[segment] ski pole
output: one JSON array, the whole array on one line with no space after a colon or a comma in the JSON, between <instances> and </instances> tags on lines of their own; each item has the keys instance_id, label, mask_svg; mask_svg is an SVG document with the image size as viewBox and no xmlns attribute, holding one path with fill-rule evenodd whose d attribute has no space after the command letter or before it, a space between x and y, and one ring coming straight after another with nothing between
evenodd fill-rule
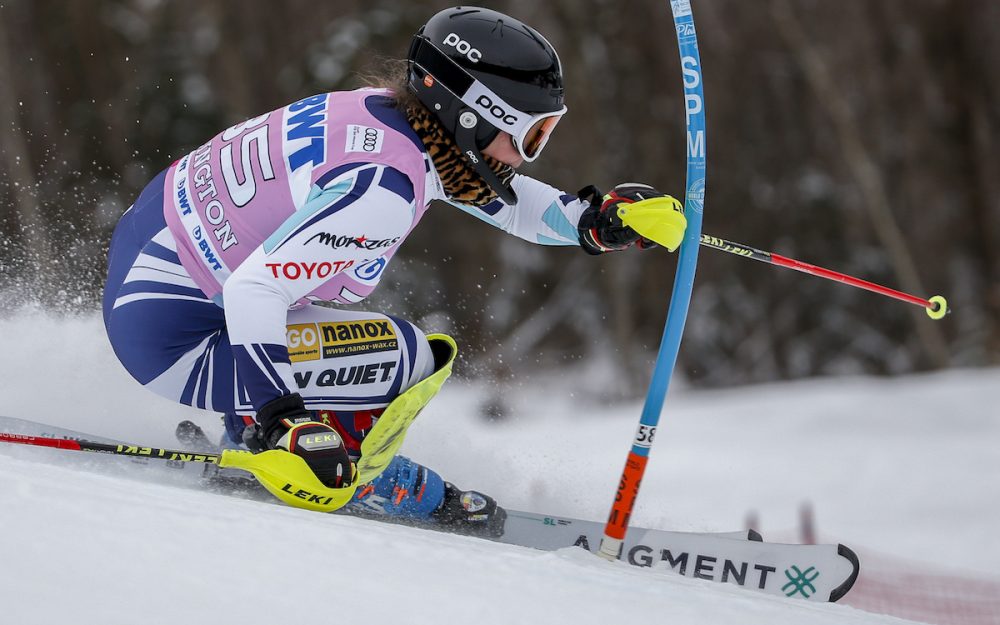
<instances>
[{"instance_id":1,"label":"ski pole","mask_svg":"<svg viewBox=\"0 0 1000 625\"><path fill-rule=\"evenodd\" d=\"M173 461L213 464L223 468L239 469L251 473L263 487L284 503L296 507L323 512L331 512L344 506L351 500L358 485L356 481L351 486L340 488L330 488L319 480L301 457L281 450L270 450L255 454L248 451L227 449L218 454L198 453L126 444L108 444L81 440L61 439L0 432L0 442L75 451L92 452L136 458L151 458Z\"/></svg>"},{"instance_id":2,"label":"ski pole","mask_svg":"<svg viewBox=\"0 0 1000 625\"><path fill-rule=\"evenodd\" d=\"M222 456L217 454L207 454L122 444L115 445L81 440L61 439L0 432L0 442L52 448L76 451L92 452L133 457L147 457L177 461L219 464Z\"/></svg>"},{"instance_id":3,"label":"ski pole","mask_svg":"<svg viewBox=\"0 0 1000 625\"><path fill-rule=\"evenodd\" d=\"M939 294L925 299L848 275L766 251L703 233L700 237L700 245L735 255L787 268L849 285L925 308L926 312L931 319L939 320L950 312L945 298Z\"/></svg>"}]
</instances>

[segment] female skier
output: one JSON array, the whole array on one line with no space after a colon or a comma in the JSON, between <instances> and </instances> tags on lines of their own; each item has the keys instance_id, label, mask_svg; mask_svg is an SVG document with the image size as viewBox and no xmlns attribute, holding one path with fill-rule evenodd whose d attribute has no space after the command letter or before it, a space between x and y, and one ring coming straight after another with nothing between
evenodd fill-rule
<instances>
[{"instance_id":1,"label":"female skier","mask_svg":"<svg viewBox=\"0 0 1000 625\"><path fill-rule=\"evenodd\" d=\"M663 195L644 185L621 185L606 197L591 186L575 196L514 172L516 167L539 156L565 109L561 66L555 50L539 32L506 15L483 8L457 7L436 13L412 39L405 73L396 89L364 89L315 95L232 126L177 161L153 179L121 219L112 238L103 307L105 325L116 355L134 378L154 392L184 404L223 413L229 442L256 450L283 449L301 456L323 484L337 488L349 483L362 440L389 402L435 370L435 353L422 331L408 321L385 315L309 305L315 301L349 304L362 301L377 286L389 262L433 200L443 200L523 239L546 245L575 245L594 255L647 243L616 216L617 203ZM474 491L462 491L429 469L399 455L380 477L358 489L348 509L452 526L461 532L500 535L506 514L493 499ZM334 440L334 445L306 445L305 441Z\"/></svg>"}]
</instances>

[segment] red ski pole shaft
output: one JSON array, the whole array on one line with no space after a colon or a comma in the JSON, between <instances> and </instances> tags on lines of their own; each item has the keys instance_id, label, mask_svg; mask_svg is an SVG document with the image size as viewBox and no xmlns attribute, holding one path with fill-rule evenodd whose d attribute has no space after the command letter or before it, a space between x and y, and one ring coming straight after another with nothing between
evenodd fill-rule
<instances>
[{"instance_id":1,"label":"red ski pole shaft","mask_svg":"<svg viewBox=\"0 0 1000 625\"><path fill-rule=\"evenodd\" d=\"M842 283L925 308L928 315L933 319L939 319L949 312L945 298L939 295L926 299L845 274L742 244L705 234L701 234L700 245L743 257L787 268Z\"/></svg>"}]
</instances>

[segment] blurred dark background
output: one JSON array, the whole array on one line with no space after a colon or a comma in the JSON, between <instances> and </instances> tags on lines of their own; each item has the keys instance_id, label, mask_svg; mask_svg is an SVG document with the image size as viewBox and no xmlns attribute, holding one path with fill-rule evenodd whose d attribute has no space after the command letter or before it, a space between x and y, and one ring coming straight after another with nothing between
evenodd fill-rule
<instances>
[{"instance_id":1,"label":"blurred dark background","mask_svg":"<svg viewBox=\"0 0 1000 625\"><path fill-rule=\"evenodd\" d=\"M708 187L704 231L926 296L945 294L955 313L932 323L920 309L811 277L703 249L678 370L694 385L719 386L819 375L890 374L958 366L983 366L1000 362L1000 80L1000 3L971 0L692 0L703 61L708 122ZM315 93L362 86L358 74L382 57L403 57L412 32L448 2L428 1L0 0L0 311L18 308L28 300L62 310L96 310L104 274L106 246L117 218L157 172L228 125ZM574 249L539 247L502 234L451 207L432 208L365 307L410 317L430 329L453 331L465 346L466 372L499 378L612 355L616 364L606 382L626 396L642 392L661 335L676 261L661 250L591 258ZM541 160L523 171L572 192L585 185L644 180L681 197L684 185L684 117L676 42L667 0L511 0L483 3L532 24L552 41L564 62L569 110Z\"/></svg>"}]
</instances>

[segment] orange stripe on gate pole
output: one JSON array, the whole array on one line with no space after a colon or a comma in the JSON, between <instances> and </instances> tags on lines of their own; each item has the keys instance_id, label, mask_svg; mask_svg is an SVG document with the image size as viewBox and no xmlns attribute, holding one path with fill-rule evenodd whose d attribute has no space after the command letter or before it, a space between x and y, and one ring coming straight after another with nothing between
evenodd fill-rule
<instances>
[{"instance_id":1,"label":"orange stripe on gate pole","mask_svg":"<svg viewBox=\"0 0 1000 625\"><path fill-rule=\"evenodd\" d=\"M630 451L627 459L609 516L604 535L616 540L616 544L611 545L615 552L614 554L606 553L603 542L601 551L607 555L617 558L628 527L628 523L638 494L640 484L648 458Z\"/></svg>"}]
</instances>

